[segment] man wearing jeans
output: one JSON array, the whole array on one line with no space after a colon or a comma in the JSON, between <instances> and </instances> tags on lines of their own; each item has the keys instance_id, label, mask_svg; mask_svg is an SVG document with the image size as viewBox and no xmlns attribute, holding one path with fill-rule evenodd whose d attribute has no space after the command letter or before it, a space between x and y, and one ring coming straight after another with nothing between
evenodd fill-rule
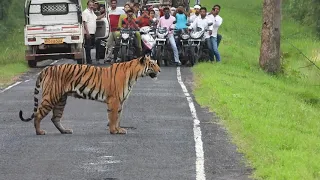
<instances>
[{"instance_id":1,"label":"man wearing jeans","mask_svg":"<svg viewBox=\"0 0 320 180\"><path fill-rule=\"evenodd\" d=\"M91 48L94 46L95 42L96 24L96 20L99 20L105 16L105 13L97 17L94 13L94 6L95 6L93 1L89 0L87 3L87 9L82 12L82 16L84 27L85 40L83 41L85 42L84 47L85 48L87 64L91 64L92 63L91 56Z\"/></svg>"},{"instance_id":2,"label":"man wearing jeans","mask_svg":"<svg viewBox=\"0 0 320 180\"><path fill-rule=\"evenodd\" d=\"M196 30L197 28L197 27L208 30L208 31L204 33L204 37L206 40L207 44L211 45L209 44L212 42L211 39L212 31L213 27L211 24L209 27L209 23L211 23L211 19L207 17L207 9L205 7L201 7L200 9L200 13L199 17L195 18L193 22L189 27L189 29ZM211 55L212 57L212 54ZM211 59L212 61L212 58Z\"/></svg>"},{"instance_id":3,"label":"man wearing jeans","mask_svg":"<svg viewBox=\"0 0 320 180\"><path fill-rule=\"evenodd\" d=\"M179 61L179 56L178 51L175 40L173 35L173 31L171 30L170 29L171 26L171 29L174 24L172 23L177 20L176 19L174 16L170 15L170 11L168 7L165 7L164 10L164 16L162 16L159 20L159 24L158 22L157 28L161 27L165 27L169 31L168 35L168 39L170 43L174 54L174 58L176 65L180 66L181 64L180 59Z\"/></svg>"},{"instance_id":4,"label":"man wearing jeans","mask_svg":"<svg viewBox=\"0 0 320 180\"><path fill-rule=\"evenodd\" d=\"M214 5L216 6L213 6L211 13L208 17L213 23L213 28L212 33L210 39L211 43L208 43L208 48L209 48L211 52L210 55L211 61L213 61L215 55L216 59L216 61L219 62L221 61L220 54L218 50L218 30L222 23L222 18L218 15L220 11L220 6L218 5Z\"/></svg>"}]
</instances>

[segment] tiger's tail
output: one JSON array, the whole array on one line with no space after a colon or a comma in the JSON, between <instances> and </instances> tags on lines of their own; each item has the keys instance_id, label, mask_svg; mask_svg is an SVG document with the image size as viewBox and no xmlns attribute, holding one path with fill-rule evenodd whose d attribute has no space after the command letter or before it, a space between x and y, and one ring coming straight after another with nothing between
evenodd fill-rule
<instances>
[{"instance_id":1,"label":"tiger's tail","mask_svg":"<svg viewBox=\"0 0 320 180\"><path fill-rule=\"evenodd\" d=\"M34 111L30 118L25 119L23 116L23 112L24 111L20 110L19 115L20 119L25 122L31 121L34 118L38 108L38 98L37 96L39 93L40 86L43 79L44 71L44 69L39 75L37 78L36 83L36 85L34 91Z\"/></svg>"}]
</instances>

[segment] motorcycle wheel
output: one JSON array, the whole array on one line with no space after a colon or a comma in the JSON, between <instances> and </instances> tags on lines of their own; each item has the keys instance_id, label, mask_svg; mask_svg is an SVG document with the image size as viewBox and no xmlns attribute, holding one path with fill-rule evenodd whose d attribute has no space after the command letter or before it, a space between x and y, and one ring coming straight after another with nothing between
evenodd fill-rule
<instances>
[{"instance_id":1,"label":"motorcycle wheel","mask_svg":"<svg viewBox=\"0 0 320 180\"><path fill-rule=\"evenodd\" d=\"M126 46L121 46L120 51L121 62L125 62L126 60L126 55L127 51L126 53L127 49Z\"/></svg>"},{"instance_id":2,"label":"motorcycle wheel","mask_svg":"<svg viewBox=\"0 0 320 180\"><path fill-rule=\"evenodd\" d=\"M157 62L158 66L160 66L164 63L162 63L163 59L161 51L162 51L162 47L160 46L159 45L156 49L156 57L155 55Z\"/></svg>"},{"instance_id":3,"label":"motorcycle wheel","mask_svg":"<svg viewBox=\"0 0 320 180\"><path fill-rule=\"evenodd\" d=\"M200 46L198 50L198 47L195 47L194 49L195 61L194 62L195 64L198 63L202 55L202 50Z\"/></svg>"},{"instance_id":4,"label":"motorcycle wheel","mask_svg":"<svg viewBox=\"0 0 320 180\"><path fill-rule=\"evenodd\" d=\"M191 47L189 51L190 59L191 66L195 66L193 65L197 62L194 61L196 61L195 52L195 48L193 47Z\"/></svg>"}]
</instances>

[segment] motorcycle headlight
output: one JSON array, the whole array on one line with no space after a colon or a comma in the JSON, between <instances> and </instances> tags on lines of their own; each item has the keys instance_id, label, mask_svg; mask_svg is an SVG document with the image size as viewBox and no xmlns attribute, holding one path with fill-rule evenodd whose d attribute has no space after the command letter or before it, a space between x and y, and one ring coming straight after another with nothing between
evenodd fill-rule
<instances>
[{"instance_id":1,"label":"motorcycle headlight","mask_svg":"<svg viewBox=\"0 0 320 180\"><path fill-rule=\"evenodd\" d=\"M149 26L145 26L145 27L140 28L140 32L143 33L148 33L150 31L150 27Z\"/></svg>"},{"instance_id":2,"label":"motorcycle headlight","mask_svg":"<svg viewBox=\"0 0 320 180\"><path fill-rule=\"evenodd\" d=\"M156 35L160 38L164 38L165 36L165 34L161 34L159 33Z\"/></svg>"},{"instance_id":3,"label":"motorcycle headlight","mask_svg":"<svg viewBox=\"0 0 320 180\"><path fill-rule=\"evenodd\" d=\"M190 35L192 38L197 39L201 37L204 33L203 31L199 31L195 32L192 32Z\"/></svg>"},{"instance_id":4,"label":"motorcycle headlight","mask_svg":"<svg viewBox=\"0 0 320 180\"><path fill-rule=\"evenodd\" d=\"M129 38L129 34L125 33L123 33L122 36L123 39L125 39Z\"/></svg>"},{"instance_id":5,"label":"motorcycle headlight","mask_svg":"<svg viewBox=\"0 0 320 180\"><path fill-rule=\"evenodd\" d=\"M187 34L182 34L181 36L182 40L183 38L184 40L189 38L190 36Z\"/></svg>"}]
</instances>

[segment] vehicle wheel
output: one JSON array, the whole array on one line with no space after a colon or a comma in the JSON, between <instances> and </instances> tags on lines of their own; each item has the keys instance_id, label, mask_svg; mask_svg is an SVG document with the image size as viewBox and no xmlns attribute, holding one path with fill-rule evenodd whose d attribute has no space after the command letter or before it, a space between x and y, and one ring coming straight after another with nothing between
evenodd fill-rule
<instances>
[{"instance_id":1,"label":"vehicle wheel","mask_svg":"<svg viewBox=\"0 0 320 180\"><path fill-rule=\"evenodd\" d=\"M161 66L163 63L163 58L161 53L162 47L160 46L159 45L156 49L156 58L155 58L157 61L158 66Z\"/></svg>"},{"instance_id":2,"label":"vehicle wheel","mask_svg":"<svg viewBox=\"0 0 320 180\"><path fill-rule=\"evenodd\" d=\"M82 50L83 55L81 59L77 59L77 64L86 64L86 55L84 47Z\"/></svg>"},{"instance_id":3,"label":"vehicle wheel","mask_svg":"<svg viewBox=\"0 0 320 180\"><path fill-rule=\"evenodd\" d=\"M196 60L195 55L195 51L194 47L191 47L189 51L190 58L190 62L191 66L194 66Z\"/></svg>"},{"instance_id":4,"label":"vehicle wheel","mask_svg":"<svg viewBox=\"0 0 320 180\"><path fill-rule=\"evenodd\" d=\"M115 46L113 49L113 61L115 64L118 57L118 48L117 50Z\"/></svg>"},{"instance_id":5,"label":"vehicle wheel","mask_svg":"<svg viewBox=\"0 0 320 180\"><path fill-rule=\"evenodd\" d=\"M121 46L120 52L121 62L125 62L126 60L127 47L125 46Z\"/></svg>"},{"instance_id":6,"label":"vehicle wheel","mask_svg":"<svg viewBox=\"0 0 320 180\"><path fill-rule=\"evenodd\" d=\"M35 68L37 65L37 61L33 60L28 60L28 66L31 68Z\"/></svg>"},{"instance_id":7,"label":"vehicle wheel","mask_svg":"<svg viewBox=\"0 0 320 180\"><path fill-rule=\"evenodd\" d=\"M198 47L194 47L194 56L195 54L194 64L198 63L200 58L202 54L201 46L198 50Z\"/></svg>"}]
</instances>

